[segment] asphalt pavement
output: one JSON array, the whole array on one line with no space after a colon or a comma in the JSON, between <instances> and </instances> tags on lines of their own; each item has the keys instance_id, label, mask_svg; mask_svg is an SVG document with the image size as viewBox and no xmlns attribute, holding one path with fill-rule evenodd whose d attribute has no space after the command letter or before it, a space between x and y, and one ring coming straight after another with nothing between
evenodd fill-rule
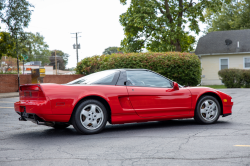
<instances>
[{"instance_id":1,"label":"asphalt pavement","mask_svg":"<svg viewBox=\"0 0 250 166\"><path fill-rule=\"evenodd\" d=\"M220 117L219 121L215 124L209 125L200 125L195 123L193 119L175 120L160 122L135 123L131 124L115 125L107 125L105 129L102 133L93 135L79 135L72 126L63 130L57 130L44 126L39 126L31 122L23 122L18 121L18 116L14 111L13 104L20 98L0 98L0 166L17 165L68 165L91 165L96 166L101 165L155 165L159 166L164 165L177 165L208 166L215 165L224 166L239 165L250 166L250 89L223 89L222 91L232 96L234 104L233 109L233 115L226 117Z\"/></svg>"}]
</instances>

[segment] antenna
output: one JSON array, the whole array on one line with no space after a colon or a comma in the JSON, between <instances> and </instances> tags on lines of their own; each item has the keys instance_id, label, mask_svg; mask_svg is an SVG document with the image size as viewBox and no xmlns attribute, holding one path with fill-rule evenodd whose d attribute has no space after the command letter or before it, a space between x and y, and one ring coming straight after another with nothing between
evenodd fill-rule
<instances>
[{"instance_id":1,"label":"antenna","mask_svg":"<svg viewBox=\"0 0 250 166\"><path fill-rule=\"evenodd\" d=\"M225 42L228 47L230 44L232 44L232 40L228 39L226 39Z\"/></svg>"}]
</instances>

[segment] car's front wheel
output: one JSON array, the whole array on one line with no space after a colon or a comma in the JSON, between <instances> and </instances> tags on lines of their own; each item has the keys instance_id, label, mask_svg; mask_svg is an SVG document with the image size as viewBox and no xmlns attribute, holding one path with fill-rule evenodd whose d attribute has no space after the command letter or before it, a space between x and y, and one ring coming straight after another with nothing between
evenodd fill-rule
<instances>
[{"instance_id":1,"label":"car's front wheel","mask_svg":"<svg viewBox=\"0 0 250 166\"><path fill-rule=\"evenodd\" d=\"M221 114L221 109L220 105L218 101L215 97L211 96L203 96L198 102L196 106L195 114L194 118L198 123L207 124L211 124L216 122Z\"/></svg>"},{"instance_id":2,"label":"car's front wheel","mask_svg":"<svg viewBox=\"0 0 250 166\"><path fill-rule=\"evenodd\" d=\"M80 104L72 116L72 123L75 129L79 132L83 134L93 134L98 133L102 131L106 125L107 121L107 111L104 105L100 102L96 100L86 100Z\"/></svg>"}]
</instances>

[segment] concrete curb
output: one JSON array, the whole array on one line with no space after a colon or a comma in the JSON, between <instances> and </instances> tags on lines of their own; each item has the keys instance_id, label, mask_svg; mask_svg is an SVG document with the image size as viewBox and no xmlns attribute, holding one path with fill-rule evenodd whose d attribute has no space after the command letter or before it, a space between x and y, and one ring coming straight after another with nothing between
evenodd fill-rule
<instances>
[{"instance_id":1,"label":"concrete curb","mask_svg":"<svg viewBox=\"0 0 250 166\"><path fill-rule=\"evenodd\" d=\"M19 92L11 92L9 93L0 93L0 98L8 98L15 97L19 97Z\"/></svg>"}]
</instances>

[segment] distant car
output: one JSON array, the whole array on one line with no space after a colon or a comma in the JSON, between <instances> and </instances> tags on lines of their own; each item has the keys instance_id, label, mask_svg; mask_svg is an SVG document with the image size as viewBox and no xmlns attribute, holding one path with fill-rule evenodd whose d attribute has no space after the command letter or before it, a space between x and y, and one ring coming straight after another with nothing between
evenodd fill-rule
<instances>
[{"instance_id":1,"label":"distant car","mask_svg":"<svg viewBox=\"0 0 250 166\"><path fill-rule=\"evenodd\" d=\"M15 110L20 116L19 120L24 122L28 120L40 124L50 126L56 128L65 128L72 124L77 131L83 134L92 134L97 133L103 130L107 122L111 124L118 124L138 122L157 121L187 118L193 118L199 123L208 124L215 123L218 119L220 115L224 116L231 115L233 103L230 96L217 90L205 87L184 87L161 75L152 71L144 69L113 69L99 72L82 77L66 84L29 84L20 86L20 101L15 103Z\"/></svg>"}]
</instances>

